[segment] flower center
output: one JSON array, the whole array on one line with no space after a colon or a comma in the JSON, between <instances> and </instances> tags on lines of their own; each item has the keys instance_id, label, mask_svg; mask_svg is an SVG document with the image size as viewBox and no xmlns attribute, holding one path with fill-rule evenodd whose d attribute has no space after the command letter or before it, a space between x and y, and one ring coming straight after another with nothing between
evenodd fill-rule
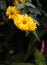
<instances>
[{"instance_id":1,"label":"flower center","mask_svg":"<svg viewBox=\"0 0 47 65\"><path fill-rule=\"evenodd\" d=\"M26 21L23 21L23 24L26 24Z\"/></svg>"},{"instance_id":2,"label":"flower center","mask_svg":"<svg viewBox=\"0 0 47 65\"><path fill-rule=\"evenodd\" d=\"M11 15L13 15L14 14L11 10Z\"/></svg>"}]
</instances>

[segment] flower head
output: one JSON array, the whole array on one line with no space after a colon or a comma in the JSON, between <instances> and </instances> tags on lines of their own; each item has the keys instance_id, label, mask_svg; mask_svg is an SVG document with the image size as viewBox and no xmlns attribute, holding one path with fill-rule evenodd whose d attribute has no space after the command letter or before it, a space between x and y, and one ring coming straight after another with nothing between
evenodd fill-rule
<instances>
[{"instance_id":1,"label":"flower head","mask_svg":"<svg viewBox=\"0 0 47 65\"><path fill-rule=\"evenodd\" d=\"M26 14L24 15L18 15L15 17L14 18L14 23L19 29L24 30L34 31L37 27L36 28L36 23L30 18L32 17L30 17Z\"/></svg>"},{"instance_id":2,"label":"flower head","mask_svg":"<svg viewBox=\"0 0 47 65\"><path fill-rule=\"evenodd\" d=\"M13 4L15 5L13 6L17 6L18 4L18 0L14 0Z\"/></svg>"},{"instance_id":3,"label":"flower head","mask_svg":"<svg viewBox=\"0 0 47 65\"><path fill-rule=\"evenodd\" d=\"M16 14L20 13L20 11L15 8L17 7L13 6L9 6L6 11L6 16L10 17L9 18L9 19L13 19Z\"/></svg>"},{"instance_id":4,"label":"flower head","mask_svg":"<svg viewBox=\"0 0 47 65\"><path fill-rule=\"evenodd\" d=\"M30 31L32 31L36 30L37 27L35 22L33 20L29 22L28 26Z\"/></svg>"},{"instance_id":5,"label":"flower head","mask_svg":"<svg viewBox=\"0 0 47 65\"><path fill-rule=\"evenodd\" d=\"M19 2L23 3L24 2L26 1L24 0L19 0Z\"/></svg>"},{"instance_id":6,"label":"flower head","mask_svg":"<svg viewBox=\"0 0 47 65\"><path fill-rule=\"evenodd\" d=\"M27 21L26 22L23 18L23 15L18 14L18 15L14 17L14 23L19 29L24 30L28 30Z\"/></svg>"}]
</instances>

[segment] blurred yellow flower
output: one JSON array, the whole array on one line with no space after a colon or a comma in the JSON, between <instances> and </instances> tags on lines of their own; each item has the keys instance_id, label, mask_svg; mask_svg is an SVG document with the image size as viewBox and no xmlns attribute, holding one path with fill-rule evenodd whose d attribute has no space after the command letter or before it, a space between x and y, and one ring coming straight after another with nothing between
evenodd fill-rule
<instances>
[{"instance_id":1,"label":"blurred yellow flower","mask_svg":"<svg viewBox=\"0 0 47 65\"><path fill-rule=\"evenodd\" d=\"M30 17L26 14L24 15L20 15L20 14L14 17L14 23L19 29L24 30L34 31L37 27L36 24L31 17Z\"/></svg>"},{"instance_id":2,"label":"blurred yellow flower","mask_svg":"<svg viewBox=\"0 0 47 65\"><path fill-rule=\"evenodd\" d=\"M17 11L16 6L9 6L6 10L6 16L10 17L9 18L9 19L13 19L16 14L20 13L20 10L18 10Z\"/></svg>"},{"instance_id":3,"label":"blurred yellow flower","mask_svg":"<svg viewBox=\"0 0 47 65\"><path fill-rule=\"evenodd\" d=\"M24 2L26 1L24 0L19 0L19 2L23 3Z\"/></svg>"},{"instance_id":4,"label":"blurred yellow flower","mask_svg":"<svg viewBox=\"0 0 47 65\"><path fill-rule=\"evenodd\" d=\"M32 31L36 30L37 27L35 22L32 20L33 21L29 22L28 26L30 31Z\"/></svg>"},{"instance_id":5,"label":"blurred yellow flower","mask_svg":"<svg viewBox=\"0 0 47 65\"><path fill-rule=\"evenodd\" d=\"M13 6L17 6L18 4L18 0L14 0L13 4L15 5Z\"/></svg>"}]
</instances>

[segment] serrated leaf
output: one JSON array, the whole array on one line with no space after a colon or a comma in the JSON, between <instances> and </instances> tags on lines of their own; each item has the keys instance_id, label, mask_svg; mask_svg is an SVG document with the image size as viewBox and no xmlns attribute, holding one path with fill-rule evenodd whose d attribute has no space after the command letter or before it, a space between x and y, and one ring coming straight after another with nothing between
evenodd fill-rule
<instances>
[{"instance_id":1,"label":"serrated leaf","mask_svg":"<svg viewBox=\"0 0 47 65\"><path fill-rule=\"evenodd\" d=\"M19 3L17 7L17 9L21 9L24 8L24 3Z\"/></svg>"},{"instance_id":2,"label":"serrated leaf","mask_svg":"<svg viewBox=\"0 0 47 65\"><path fill-rule=\"evenodd\" d=\"M41 54L40 53L38 50L36 50L35 55L35 61L37 65L46 65L44 56Z\"/></svg>"},{"instance_id":3,"label":"serrated leaf","mask_svg":"<svg viewBox=\"0 0 47 65\"><path fill-rule=\"evenodd\" d=\"M33 32L33 33L37 39L39 42L40 40L37 34L36 30L34 31Z\"/></svg>"},{"instance_id":4,"label":"serrated leaf","mask_svg":"<svg viewBox=\"0 0 47 65\"><path fill-rule=\"evenodd\" d=\"M33 7L31 8L36 8L32 3L28 2L27 3L26 1L25 6Z\"/></svg>"},{"instance_id":5,"label":"serrated leaf","mask_svg":"<svg viewBox=\"0 0 47 65\"><path fill-rule=\"evenodd\" d=\"M6 8L6 2L4 0L0 0L0 9L5 10Z\"/></svg>"}]
</instances>

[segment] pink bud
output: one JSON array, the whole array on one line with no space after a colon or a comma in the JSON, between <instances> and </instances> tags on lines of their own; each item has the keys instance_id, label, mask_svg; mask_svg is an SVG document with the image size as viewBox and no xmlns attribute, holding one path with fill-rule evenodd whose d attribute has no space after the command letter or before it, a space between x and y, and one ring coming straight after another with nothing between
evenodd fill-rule
<instances>
[{"instance_id":1,"label":"pink bud","mask_svg":"<svg viewBox=\"0 0 47 65\"><path fill-rule=\"evenodd\" d=\"M44 43L45 43L43 39L41 45L41 50L40 51L42 55L44 53L44 49L45 45Z\"/></svg>"}]
</instances>

